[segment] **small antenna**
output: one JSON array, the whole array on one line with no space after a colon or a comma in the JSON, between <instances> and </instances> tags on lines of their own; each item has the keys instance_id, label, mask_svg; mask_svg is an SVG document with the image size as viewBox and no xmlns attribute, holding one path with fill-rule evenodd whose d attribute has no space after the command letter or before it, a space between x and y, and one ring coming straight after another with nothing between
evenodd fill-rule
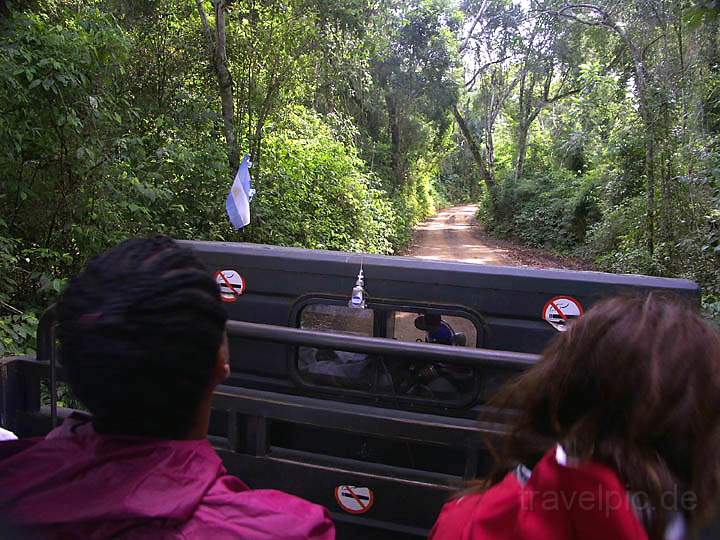
<instances>
[{"instance_id":1,"label":"small antenna","mask_svg":"<svg viewBox=\"0 0 720 540\"><path fill-rule=\"evenodd\" d=\"M364 277L363 268L364 254L361 258L360 269L357 278L355 286L352 291L351 297L348 303L349 308L364 309L366 306L366 301L367 295L364 286Z\"/></svg>"}]
</instances>

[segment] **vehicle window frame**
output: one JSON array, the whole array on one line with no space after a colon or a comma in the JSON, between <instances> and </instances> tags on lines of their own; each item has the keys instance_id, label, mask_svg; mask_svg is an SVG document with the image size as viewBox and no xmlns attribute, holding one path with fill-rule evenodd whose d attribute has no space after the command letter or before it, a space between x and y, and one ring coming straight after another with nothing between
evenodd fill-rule
<instances>
[{"instance_id":1,"label":"vehicle window frame","mask_svg":"<svg viewBox=\"0 0 720 540\"><path fill-rule=\"evenodd\" d=\"M288 371L292 380L297 387L314 395L357 399L364 402L370 402L404 408L437 411L465 410L473 407L478 401L482 387L482 378L479 369L475 375L472 391L456 400L444 400L415 396L383 394L358 389L337 387L312 382L303 377L298 367L299 353L299 346L288 346ZM373 309L373 337L384 339L393 339L375 335L381 317L377 316L378 312L434 312L449 316L461 317L468 320L474 325L476 332L475 348L481 348L486 340L488 325L483 316L473 310L463 306L400 301L391 299L368 299L366 309ZM309 306L319 304L328 305L347 306L348 297L336 295L318 293L301 296L291 305L288 322L289 327L300 328L302 311Z\"/></svg>"}]
</instances>

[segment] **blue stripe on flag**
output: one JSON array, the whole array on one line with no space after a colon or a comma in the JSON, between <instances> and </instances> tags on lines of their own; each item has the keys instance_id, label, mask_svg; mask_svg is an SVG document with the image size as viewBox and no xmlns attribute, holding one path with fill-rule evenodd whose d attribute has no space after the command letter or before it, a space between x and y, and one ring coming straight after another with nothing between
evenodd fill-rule
<instances>
[{"instance_id":1,"label":"blue stripe on flag","mask_svg":"<svg viewBox=\"0 0 720 540\"><path fill-rule=\"evenodd\" d=\"M243 220L232 197L232 195L228 195L226 202L226 208L229 219L233 226L238 230L248 224L243 222Z\"/></svg>"}]
</instances>

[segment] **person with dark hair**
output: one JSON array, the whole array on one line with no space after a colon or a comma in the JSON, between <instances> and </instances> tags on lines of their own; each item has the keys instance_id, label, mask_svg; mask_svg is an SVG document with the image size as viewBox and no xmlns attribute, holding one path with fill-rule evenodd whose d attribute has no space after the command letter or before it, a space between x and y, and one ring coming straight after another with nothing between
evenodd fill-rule
<instances>
[{"instance_id":1,"label":"person with dark hair","mask_svg":"<svg viewBox=\"0 0 720 540\"><path fill-rule=\"evenodd\" d=\"M212 390L229 375L229 354L225 330L226 316L216 283L193 252L162 236L149 239L129 240L91 261L83 272L73 278L57 306L60 355L72 392L90 412L90 416L74 414L45 438L0 443L0 513L15 525L50 538L235 538L249 540L292 539L333 540L334 527L325 508L275 490L250 490L241 480L227 474L219 457L207 440Z\"/></svg>"},{"instance_id":2,"label":"person with dark hair","mask_svg":"<svg viewBox=\"0 0 720 540\"><path fill-rule=\"evenodd\" d=\"M426 342L447 345L455 345L454 341L455 333L450 325L442 319L441 315L434 313L419 315L414 322L414 326L418 329L426 332Z\"/></svg>"},{"instance_id":3,"label":"person with dark hair","mask_svg":"<svg viewBox=\"0 0 720 540\"><path fill-rule=\"evenodd\" d=\"M720 336L713 326L701 318L696 309L652 293L644 298L618 298L601 301L546 348L539 363L501 390L495 401L494 421L499 413L512 424L507 437L487 442L496 457L496 471L483 481L477 481L444 506L431 535L431 540L644 540L679 540L692 537L714 512L720 491Z\"/></svg>"}]
</instances>

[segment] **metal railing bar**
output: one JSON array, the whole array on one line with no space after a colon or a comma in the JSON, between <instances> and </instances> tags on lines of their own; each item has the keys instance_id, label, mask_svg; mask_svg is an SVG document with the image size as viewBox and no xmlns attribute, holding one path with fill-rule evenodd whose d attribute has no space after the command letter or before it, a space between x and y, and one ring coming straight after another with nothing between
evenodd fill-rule
<instances>
[{"instance_id":1,"label":"metal railing bar","mask_svg":"<svg viewBox=\"0 0 720 540\"><path fill-rule=\"evenodd\" d=\"M237 321L228 321L227 326L228 334L232 336L252 340L284 344L363 353L384 355L436 362L446 361L459 365L475 366L482 365L513 370L523 370L535 364L540 359L538 355L525 353L434 344L403 342L390 339L321 332L287 327Z\"/></svg>"},{"instance_id":2,"label":"metal railing bar","mask_svg":"<svg viewBox=\"0 0 720 540\"><path fill-rule=\"evenodd\" d=\"M50 328L50 341L51 345L50 350L50 399L51 421L52 429L58 426L57 402L57 347L55 346L56 326L54 323Z\"/></svg>"}]
</instances>

